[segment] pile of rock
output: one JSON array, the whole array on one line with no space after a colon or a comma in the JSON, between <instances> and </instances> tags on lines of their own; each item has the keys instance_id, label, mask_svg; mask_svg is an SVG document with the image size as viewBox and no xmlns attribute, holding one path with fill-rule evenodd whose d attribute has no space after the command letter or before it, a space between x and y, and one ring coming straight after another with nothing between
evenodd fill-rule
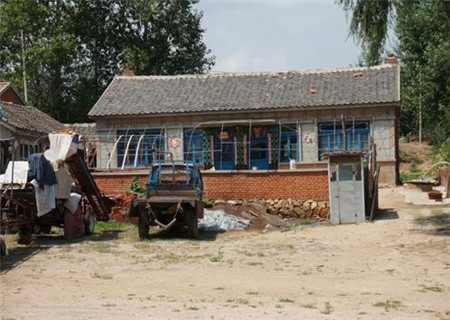
<instances>
[{"instance_id":1,"label":"pile of rock","mask_svg":"<svg viewBox=\"0 0 450 320\"><path fill-rule=\"evenodd\" d=\"M329 211L329 206L327 201L302 200L294 199L271 199L266 201L267 209L268 213L285 217L286 217L317 220L322 221L327 219Z\"/></svg>"},{"instance_id":2,"label":"pile of rock","mask_svg":"<svg viewBox=\"0 0 450 320\"><path fill-rule=\"evenodd\" d=\"M231 205L234 207L245 207L251 213L255 212L255 215L262 212L279 216L283 218L292 218L309 219L319 221L323 221L327 219L329 212L329 205L327 201L301 200L297 199L270 199L266 200L230 200L226 201L222 200L216 200L214 205L225 204Z\"/></svg>"}]
</instances>

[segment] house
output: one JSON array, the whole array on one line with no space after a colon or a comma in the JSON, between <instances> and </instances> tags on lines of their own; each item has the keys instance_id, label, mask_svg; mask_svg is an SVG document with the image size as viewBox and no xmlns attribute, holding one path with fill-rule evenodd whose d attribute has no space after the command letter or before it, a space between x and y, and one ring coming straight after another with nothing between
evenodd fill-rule
<instances>
[{"instance_id":1,"label":"house","mask_svg":"<svg viewBox=\"0 0 450 320\"><path fill-rule=\"evenodd\" d=\"M2 120L0 122L0 173L3 173L6 168L7 164L13 157L13 150L15 151L14 156L14 160L26 160L30 154L44 151L45 146L48 142L47 135L51 132L64 128L62 124L36 108L30 106L15 104L7 102L0 102L0 108L3 114Z\"/></svg>"},{"instance_id":2,"label":"house","mask_svg":"<svg viewBox=\"0 0 450 320\"><path fill-rule=\"evenodd\" d=\"M376 144L378 161L381 167L379 183L395 184L398 177L398 124L400 108L400 81L398 60L390 55L382 65L371 67L358 67L324 70L259 73L218 73L194 75L160 76L116 76L89 113L90 118L94 120L100 144L97 154L97 166L111 171L121 171L122 178L130 169L147 168L154 159L171 157L175 160L188 160L198 163L204 170L204 176L208 196L214 198L250 198L291 197L328 198L328 181L327 162L321 158L324 153L344 151L367 152L372 143ZM97 178L106 178L105 173Z\"/></svg>"},{"instance_id":3,"label":"house","mask_svg":"<svg viewBox=\"0 0 450 320\"><path fill-rule=\"evenodd\" d=\"M4 102L8 102L21 105L26 105L25 101L24 101L15 89L10 82L1 82L0 80L0 101Z\"/></svg>"}]
</instances>

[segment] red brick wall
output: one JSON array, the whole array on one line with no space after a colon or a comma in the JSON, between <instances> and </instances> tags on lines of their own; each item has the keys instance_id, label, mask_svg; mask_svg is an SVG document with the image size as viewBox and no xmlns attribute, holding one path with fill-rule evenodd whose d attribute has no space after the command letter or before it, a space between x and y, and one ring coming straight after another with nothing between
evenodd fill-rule
<instances>
[{"instance_id":1,"label":"red brick wall","mask_svg":"<svg viewBox=\"0 0 450 320\"><path fill-rule=\"evenodd\" d=\"M2 94L0 98L1 101L12 102L10 103L18 104L22 105L22 102L15 92L10 88Z\"/></svg>"},{"instance_id":2,"label":"red brick wall","mask_svg":"<svg viewBox=\"0 0 450 320\"><path fill-rule=\"evenodd\" d=\"M139 183L145 186L146 181L148 174L146 173L129 173L125 174L121 173L109 172L111 173L93 173L94 178L99 188L103 193L108 195L111 194L124 193L129 186L134 176L138 177Z\"/></svg>"},{"instance_id":3,"label":"red brick wall","mask_svg":"<svg viewBox=\"0 0 450 320\"><path fill-rule=\"evenodd\" d=\"M205 193L204 197L210 199L265 199L288 198L322 200L328 200L328 184L327 171L280 171L276 172L203 172L203 180ZM95 180L104 194L122 193L127 189L133 176L137 176L141 184L145 185L147 174L99 173L94 173Z\"/></svg>"},{"instance_id":4,"label":"red brick wall","mask_svg":"<svg viewBox=\"0 0 450 320\"><path fill-rule=\"evenodd\" d=\"M261 199L292 198L322 200L328 200L328 186L327 171L321 171L305 172L299 171L280 171L276 172L255 172L223 173L204 173L203 178L206 198L217 199Z\"/></svg>"}]
</instances>

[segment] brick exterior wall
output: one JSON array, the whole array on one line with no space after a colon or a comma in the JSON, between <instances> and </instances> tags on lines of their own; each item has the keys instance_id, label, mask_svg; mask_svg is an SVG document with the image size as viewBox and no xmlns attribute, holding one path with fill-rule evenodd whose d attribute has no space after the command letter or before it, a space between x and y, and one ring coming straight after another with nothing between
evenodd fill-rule
<instances>
[{"instance_id":1,"label":"brick exterior wall","mask_svg":"<svg viewBox=\"0 0 450 320\"><path fill-rule=\"evenodd\" d=\"M204 197L208 199L285 199L289 198L300 199L310 199L318 201L328 200L328 184L327 171L323 170L311 171L291 170L293 171L284 171L270 172L262 171L251 172L247 171L237 172L203 172L204 193ZM132 178L137 175L139 183L145 185L147 177L147 173L94 173L94 177L101 191L106 194L124 193L129 185Z\"/></svg>"},{"instance_id":2,"label":"brick exterior wall","mask_svg":"<svg viewBox=\"0 0 450 320\"><path fill-rule=\"evenodd\" d=\"M4 92L0 97L1 102L2 101L9 102L16 104L20 104L19 105L23 104L21 100L13 90L13 89L10 88Z\"/></svg>"},{"instance_id":3,"label":"brick exterior wall","mask_svg":"<svg viewBox=\"0 0 450 320\"><path fill-rule=\"evenodd\" d=\"M285 199L290 198L301 199L328 200L328 180L326 171L310 171L306 172L298 171L279 171L277 172L244 172L234 173L205 172L203 175L205 194L205 198L218 199L274 199L278 198Z\"/></svg>"},{"instance_id":4,"label":"brick exterior wall","mask_svg":"<svg viewBox=\"0 0 450 320\"><path fill-rule=\"evenodd\" d=\"M136 176L140 184L145 185L148 173L123 173L111 172L109 173L93 173L94 178L98 186L102 193L109 195L115 194L124 193L129 186L132 179Z\"/></svg>"}]
</instances>

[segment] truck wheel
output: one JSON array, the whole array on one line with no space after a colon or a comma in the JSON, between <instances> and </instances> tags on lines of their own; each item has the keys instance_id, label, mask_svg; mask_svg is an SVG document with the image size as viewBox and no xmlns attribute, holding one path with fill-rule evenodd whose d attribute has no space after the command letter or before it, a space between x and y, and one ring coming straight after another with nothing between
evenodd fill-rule
<instances>
[{"instance_id":1,"label":"truck wheel","mask_svg":"<svg viewBox=\"0 0 450 320\"><path fill-rule=\"evenodd\" d=\"M194 210L188 210L186 213L188 238L195 239L198 237L198 220L196 214Z\"/></svg>"},{"instance_id":2,"label":"truck wheel","mask_svg":"<svg viewBox=\"0 0 450 320\"><path fill-rule=\"evenodd\" d=\"M143 211L141 211L139 217L138 230L139 236L141 240L147 239L149 234L149 221L147 213Z\"/></svg>"},{"instance_id":3,"label":"truck wheel","mask_svg":"<svg viewBox=\"0 0 450 320\"><path fill-rule=\"evenodd\" d=\"M83 218L84 232L86 235L90 235L93 234L95 226L95 221L93 213L89 210L87 211L86 211Z\"/></svg>"}]
</instances>

